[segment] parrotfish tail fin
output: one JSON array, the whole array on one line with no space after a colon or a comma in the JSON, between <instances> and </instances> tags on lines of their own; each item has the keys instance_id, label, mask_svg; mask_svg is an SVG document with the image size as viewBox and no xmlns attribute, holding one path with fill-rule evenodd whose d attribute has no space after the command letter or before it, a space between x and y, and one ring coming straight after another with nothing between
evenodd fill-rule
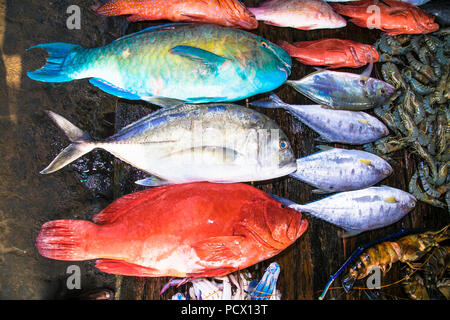
<instances>
[{"instance_id":1,"label":"parrotfish tail fin","mask_svg":"<svg viewBox=\"0 0 450 320\"><path fill-rule=\"evenodd\" d=\"M81 46L67 43L48 43L46 44L41 44L28 48L30 49L37 48L41 48L45 49L48 53L47 62L42 68L32 72L27 72L28 77L32 79L37 81L48 82L65 82L74 80L74 78L64 72L63 67L66 59L71 52L76 49L81 48Z\"/></svg>"},{"instance_id":2,"label":"parrotfish tail fin","mask_svg":"<svg viewBox=\"0 0 450 320\"><path fill-rule=\"evenodd\" d=\"M276 94L272 94L269 96L269 100L265 99L260 100L252 102L250 102L250 105L258 107L267 108L285 108L290 105L284 103Z\"/></svg>"},{"instance_id":3,"label":"parrotfish tail fin","mask_svg":"<svg viewBox=\"0 0 450 320\"><path fill-rule=\"evenodd\" d=\"M88 221L76 220L57 220L44 223L36 240L36 246L40 254L45 257L58 260L78 261L95 258L96 257L89 257L85 251L85 243L90 240L88 235L93 233L97 227L94 223Z\"/></svg>"},{"instance_id":4,"label":"parrotfish tail fin","mask_svg":"<svg viewBox=\"0 0 450 320\"><path fill-rule=\"evenodd\" d=\"M64 149L45 169L40 172L42 174L48 174L56 171L60 169L85 154L89 152L97 146L95 144L87 134L77 127L61 116L51 111L46 111L52 120L56 123L59 128L63 130L66 135L72 142L69 146Z\"/></svg>"}]
</instances>

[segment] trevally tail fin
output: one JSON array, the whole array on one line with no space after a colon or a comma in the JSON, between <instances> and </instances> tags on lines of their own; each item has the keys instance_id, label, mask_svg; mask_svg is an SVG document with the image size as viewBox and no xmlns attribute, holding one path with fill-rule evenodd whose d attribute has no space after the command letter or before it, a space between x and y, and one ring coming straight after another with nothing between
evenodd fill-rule
<instances>
[{"instance_id":1,"label":"trevally tail fin","mask_svg":"<svg viewBox=\"0 0 450 320\"><path fill-rule=\"evenodd\" d=\"M269 97L269 100L264 99L252 102L250 102L250 105L258 107L267 108L286 108L286 106L290 106L284 102L275 94L271 94Z\"/></svg>"},{"instance_id":2,"label":"trevally tail fin","mask_svg":"<svg viewBox=\"0 0 450 320\"><path fill-rule=\"evenodd\" d=\"M32 79L37 81L48 82L65 82L69 81L74 80L71 76L65 73L62 68L67 57L72 51L78 48L81 48L81 46L73 44L65 43L49 43L45 44L40 44L29 48L28 50L35 48L41 48L45 49L48 53L47 62L43 67L35 71L31 72L27 72L28 77Z\"/></svg>"},{"instance_id":3,"label":"trevally tail fin","mask_svg":"<svg viewBox=\"0 0 450 320\"><path fill-rule=\"evenodd\" d=\"M46 111L49 116L56 124L66 135L72 142L69 146L64 149L47 167L40 172L42 174L48 174L54 172L58 170L94 149L96 145L89 136L88 134L87 134L63 117L51 111Z\"/></svg>"}]
</instances>

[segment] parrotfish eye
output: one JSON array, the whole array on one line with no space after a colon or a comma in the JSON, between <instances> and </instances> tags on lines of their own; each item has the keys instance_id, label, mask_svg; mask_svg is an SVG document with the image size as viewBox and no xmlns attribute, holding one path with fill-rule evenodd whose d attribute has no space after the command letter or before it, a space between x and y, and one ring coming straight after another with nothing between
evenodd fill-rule
<instances>
[{"instance_id":1,"label":"parrotfish eye","mask_svg":"<svg viewBox=\"0 0 450 320\"><path fill-rule=\"evenodd\" d=\"M262 47L267 48L268 48L268 44L266 42L262 41L261 44Z\"/></svg>"},{"instance_id":2,"label":"parrotfish eye","mask_svg":"<svg viewBox=\"0 0 450 320\"><path fill-rule=\"evenodd\" d=\"M286 141L282 140L281 140L279 145L281 150L285 150L288 146L288 143Z\"/></svg>"}]
</instances>

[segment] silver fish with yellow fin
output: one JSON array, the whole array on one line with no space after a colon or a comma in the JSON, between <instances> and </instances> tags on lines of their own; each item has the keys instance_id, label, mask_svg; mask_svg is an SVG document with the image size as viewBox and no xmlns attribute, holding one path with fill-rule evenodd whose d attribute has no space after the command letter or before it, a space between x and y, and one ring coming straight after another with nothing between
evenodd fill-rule
<instances>
[{"instance_id":1,"label":"silver fish with yellow fin","mask_svg":"<svg viewBox=\"0 0 450 320\"><path fill-rule=\"evenodd\" d=\"M281 197L272 195L277 200L291 208L303 213L305 212L313 216L345 229L347 232L342 235L342 237L350 237L366 231L381 228L393 224L401 219L415 207L417 201L415 197L408 193L399 189L386 186L372 187L354 191L341 192L305 205L301 205Z\"/></svg>"},{"instance_id":2,"label":"silver fish with yellow fin","mask_svg":"<svg viewBox=\"0 0 450 320\"><path fill-rule=\"evenodd\" d=\"M315 193L325 193L355 190L361 189L372 186L389 176L394 171L389 163L383 159L371 153L359 150L351 150L321 146L319 147L323 150L308 156L297 160L297 171L289 175L295 178L318 188L318 190L314 190Z\"/></svg>"},{"instance_id":3,"label":"silver fish with yellow fin","mask_svg":"<svg viewBox=\"0 0 450 320\"><path fill-rule=\"evenodd\" d=\"M367 113L359 111L337 110L330 109L320 105L291 105L284 102L275 94L271 94L268 101L257 101L249 103L253 106L268 108L282 108L288 111L299 120L321 135L322 140L329 142L338 142L347 144L358 145L364 144L375 141L385 136L389 133L388 129L381 121Z\"/></svg>"},{"instance_id":4,"label":"silver fish with yellow fin","mask_svg":"<svg viewBox=\"0 0 450 320\"><path fill-rule=\"evenodd\" d=\"M384 105L395 92L395 88L388 83L378 79L370 77L373 67L373 60L372 58L370 64L362 74L358 74L321 69L297 81L288 80L286 83L290 85L299 92L315 102L329 107L335 109L354 110L354 111L370 109L376 107Z\"/></svg>"}]
</instances>

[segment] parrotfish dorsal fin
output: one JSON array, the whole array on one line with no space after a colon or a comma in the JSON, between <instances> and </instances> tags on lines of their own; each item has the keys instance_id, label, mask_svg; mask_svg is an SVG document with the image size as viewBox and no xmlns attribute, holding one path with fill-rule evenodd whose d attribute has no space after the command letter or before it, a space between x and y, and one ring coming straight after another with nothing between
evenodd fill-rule
<instances>
[{"instance_id":1,"label":"parrotfish dorsal fin","mask_svg":"<svg viewBox=\"0 0 450 320\"><path fill-rule=\"evenodd\" d=\"M167 23L162 25L152 26L144 29L128 35L126 35L114 40L115 41L123 40L141 34L152 32L160 31L173 30L186 25L193 24L191 23Z\"/></svg>"}]
</instances>

